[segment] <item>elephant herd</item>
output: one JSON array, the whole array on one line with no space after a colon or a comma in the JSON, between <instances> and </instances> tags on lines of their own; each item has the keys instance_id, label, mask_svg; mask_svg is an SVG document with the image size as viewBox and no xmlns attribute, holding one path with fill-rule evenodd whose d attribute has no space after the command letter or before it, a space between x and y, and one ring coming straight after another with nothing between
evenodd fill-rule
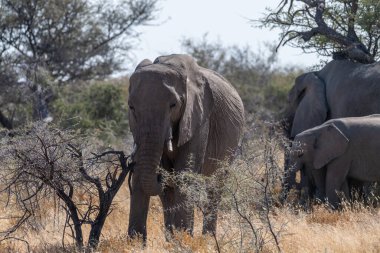
<instances>
[{"instance_id":1,"label":"elephant herd","mask_svg":"<svg viewBox=\"0 0 380 253\"><path fill-rule=\"evenodd\" d=\"M286 163L287 174L285 182L285 192L290 188L296 185L295 180L297 171L301 171L301 180L299 188L307 190L309 196L315 196L322 200L327 199L336 208L340 202L336 192L344 192L345 198L350 198L350 185L362 186L370 182L380 181L380 156L376 154L380 149L380 114L380 97L380 63L368 64L361 64L346 60L333 60L319 71L306 73L298 77L289 93L289 103L286 114L286 131L290 139L294 141Z\"/></svg>"},{"instance_id":2,"label":"elephant herd","mask_svg":"<svg viewBox=\"0 0 380 253\"><path fill-rule=\"evenodd\" d=\"M243 103L237 92L226 79L214 71L200 67L193 58L187 55L170 55L158 57L154 62L143 60L138 66L130 78L129 97L129 117L130 127L135 143L133 158L135 165L132 181L129 226L128 234L133 237L139 234L145 239L147 235L146 225L150 196L159 195L163 206L165 229L172 232L174 228L187 230L192 234L194 218L194 209L183 201L187 198L176 185L163 185L162 176L157 169L158 165L172 174L190 171L208 176L218 168L218 161L232 158L235 151L239 144L245 121ZM294 86L289 93L289 104L286 111L285 126L289 139L294 140L291 151L287 152L285 186L285 192L296 185L295 173L301 170L301 180L300 187L307 190L311 196L327 199L334 207L340 203L336 191L342 191L348 198L351 182L362 183L380 180L380 156L376 154L380 149L380 115L362 116L380 113L380 64L365 65L345 60L334 60L319 71L304 74L297 78ZM221 195L211 187L207 190L209 201L203 224L203 233L216 233L217 208Z\"/></svg>"}]
</instances>

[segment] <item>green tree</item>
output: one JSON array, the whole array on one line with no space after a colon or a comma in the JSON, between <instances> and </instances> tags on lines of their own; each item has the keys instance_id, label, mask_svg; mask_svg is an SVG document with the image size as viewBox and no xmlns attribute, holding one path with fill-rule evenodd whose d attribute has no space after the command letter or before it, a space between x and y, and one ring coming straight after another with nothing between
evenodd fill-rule
<instances>
[{"instance_id":1,"label":"green tree","mask_svg":"<svg viewBox=\"0 0 380 253\"><path fill-rule=\"evenodd\" d=\"M52 85L61 85L78 80L102 79L120 69L134 43L140 34L135 29L150 23L155 17L157 0L131 0L109 1L71 0L0 0L0 82L0 91L1 100L9 103L0 104L0 123L3 127L10 128L14 126L13 115L8 112L14 103L19 103L20 97L16 96L11 102L8 95L27 91L33 106L34 118L45 118L49 115L48 106L54 94Z\"/></svg>"},{"instance_id":2,"label":"green tree","mask_svg":"<svg viewBox=\"0 0 380 253\"><path fill-rule=\"evenodd\" d=\"M58 97L53 103L53 112L58 122L62 128L77 129L84 133L98 137L107 143L115 143L119 137L126 136L129 129L127 116L128 78L114 79L106 81L93 81L89 84L85 83L78 83L74 86L67 86L61 89L58 93Z\"/></svg>"},{"instance_id":3,"label":"green tree","mask_svg":"<svg viewBox=\"0 0 380 253\"><path fill-rule=\"evenodd\" d=\"M380 58L379 45L380 47L380 2L377 0L282 0L276 9L269 9L264 18L254 21L261 25L260 26L272 29L280 29L280 39L279 46L288 44L293 47L301 48L306 52L316 52L321 55L325 56L329 56L333 55L334 58L348 58L352 60L364 63L372 63Z\"/></svg>"}]
</instances>

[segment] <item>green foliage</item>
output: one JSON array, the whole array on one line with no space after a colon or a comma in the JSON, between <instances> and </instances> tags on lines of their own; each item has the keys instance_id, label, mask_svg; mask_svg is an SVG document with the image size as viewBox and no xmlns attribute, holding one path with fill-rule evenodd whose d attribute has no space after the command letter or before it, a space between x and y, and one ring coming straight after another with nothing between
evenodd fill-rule
<instances>
[{"instance_id":1,"label":"green foliage","mask_svg":"<svg viewBox=\"0 0 380 253\"><path fill-rule=\"evenodd\" d=\"M42 120L49 121L56 116L49 111L49 105L57 94L56 86L61 89L62 85L80 81L97 80L102 80L116 71L120 70L140 34L135 29L149 24L156 18L157 9L156 5L158 0L131 0L109 1L73 0L0 0L0 126L9 129L20 127L29 121Z\"/></svg>"},{"instance_id":2,"label":"green foliage","mask_svg":"<svg viewBox=\"0 0 380 253\"><path fill-rule=\"evenodd\" d=\"M293 83L294 78L301 72L295 68L284 69L275 66L276 60L276 56L272 46L267 46L266 51L253 52L249 46L241 47L235 46L227 47L218 42L214 43L207 42L206 36L200 41L196 41L189 39L183 40L182 45L186 52L194 57L200 66L212 69L218 72L228 79L237 90L243 101L247 115L247 119L250 120L251 116L258 117L262 119L276 119L279 113L286 103L287 95L288 91Z\"/></svg>"},{"instance_id":3,"label":"green foliage","mask_svg":"<svg viewBox=\"0 0 380 253\"><path fill-rule=\"evenodd\" d=\"M121 137L126 135L128 131L127 100L127 85L125 80L109 80L111 81L95 82L88 84L78 84L75 86L69 86L65 87L60 91L59 98L54 101L53 106L53 111L60 125L65 128L74 128L79 130L84 133L96 136L107 142L112 142Z\"/></svg>"},{"instance_id":4,"label":"green foliage","mask_svg":"<svg viewBox=\"0 0 380 253\"><path fill-rule=\"evenodd\" d=\"M267 86L263 89L264 99L264 107L273 112L277 114L283 110L287 102L288 93L294 83L296 77L301 74L301 70L290 70L282 72L280 71L272 74L269 81Z\"/></svg>"},{"instance_id":5,"label":"green foliage","mask_svg":"<svg viewBox=\"0 0 380 253\"><path fill-rule=\"evenodd\" d=\"M155 18L156 8L156 0L123 0L119 1L55 0L0 0L0 59L5 55L12 55L14 60L21 65L36 65L45 67L54 79L62 81L97 78L106 76L119 69L125 57L120 57L121 53L127 53L131 48L131 44L139 35L133 30L137 27L146 25Z\"/></svg>"}]
</instances>

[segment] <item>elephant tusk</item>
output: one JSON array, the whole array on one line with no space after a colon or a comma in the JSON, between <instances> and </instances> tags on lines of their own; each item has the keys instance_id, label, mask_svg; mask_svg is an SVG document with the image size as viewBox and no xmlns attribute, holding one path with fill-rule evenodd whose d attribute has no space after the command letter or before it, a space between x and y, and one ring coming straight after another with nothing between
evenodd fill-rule
<instances>
[{"instance_id":1,"label":"elephant tusk","mask_svg":"<svg viewBox=\"0 0 380 253\"><path fill-rule=\"evenodd\" d=\"M173 152L173 148L172 141L170 138L167 142L167 148L169 152Z\"/></svg>"},{"instance_id":2,"label":"elephant tusk","mask_svg":"<svg viewBox=\"0 0 380 253\"><path fill-rule=\"evenodd\" d=\"M172 129L170 126L169 130L169 134L167 144L167 148L169 152L173 152L173 148L172 141L173 138L172 133Z\"/></svg>"}]
</instances>

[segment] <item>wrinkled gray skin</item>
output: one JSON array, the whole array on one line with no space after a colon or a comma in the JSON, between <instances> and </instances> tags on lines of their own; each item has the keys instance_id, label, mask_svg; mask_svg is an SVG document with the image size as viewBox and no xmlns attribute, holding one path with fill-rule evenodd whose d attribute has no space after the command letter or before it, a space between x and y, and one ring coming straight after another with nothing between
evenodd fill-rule
<instances>
[{"instance_id":1,"label":"wrinkled gray skin","mask_svg":"<svg viewBox=\"0 0 380 253\"><path fill-rule=\"evenodd\" d=\"M298 77L288 95L288 106L286 112L285 126L288 136L291 140L298 134L308 129L319 125L330 119L348 117L366 116L371 114L380 113L380 63L368 64L366 65L346 60L333 60L319 71L306 73ZM285 179L285 193L289 189L296 185L294 171L289 170L288 175ZM285 171L289 169L286 158ZM305 176L301 176L301 179Z\"/></svg>"},{"instance_id":2,"label":"wrinkled gray skin","mask_svg":"<svg viewBox=\"0 0 380 253\"><path fill-rule=\"evenodd\" d=\"M160 195L164 210L164 220L166 229L170 231L174 228L187 230L192 234L194 212L193 207L185 204L185 197L176 186L161 186L160 181L160 176L155 170L161 163L163 168L168 171L178 173L185 170L189 170L209 176L217 169L217 160L221 160L231 157L238 144L242 131L244 119L244 109L240 97L230 83L216 72L198 66L192 57L185 55L171 55L158 57L153 63L148 60L142 61L137 67L130 79L129 100L130 111L129 116L130 127L137 147L134 159L136 163L132 180L132 191L129 222L129 235L134 236L139 234L146 238L146 223L150 196ZM220 197L213 189L209 189L210 202L206 213L211 219L204 219L203 229L204 233L216 231L217 214L217 207ZM170 151L169 142L170 138L174 150Z\"/></svg>"},{"instance_id":3,"label":"wrinkled gray skin","mask_svg":"<svg viewBox=\"0 0 380 253\"><path fill-rule=\"evenodd\" d=\"M327 199L334 208L338 207L339 201L337 191L343 192L346 198L350 199L349 185L349 181L358 182L374 182L380 180L380 157L378 153L380 149L380 133L380 114L370 115L371 116L343 118L330 120L321 125L302 132L295 137L290 158L290 164L294 165L296 170L303 170L305 177L304 182L308 179L308 183L304 183L303 187L308 187L313 184L316 188L317 194L320 199Z\"/></svg>"}]
</instances>

